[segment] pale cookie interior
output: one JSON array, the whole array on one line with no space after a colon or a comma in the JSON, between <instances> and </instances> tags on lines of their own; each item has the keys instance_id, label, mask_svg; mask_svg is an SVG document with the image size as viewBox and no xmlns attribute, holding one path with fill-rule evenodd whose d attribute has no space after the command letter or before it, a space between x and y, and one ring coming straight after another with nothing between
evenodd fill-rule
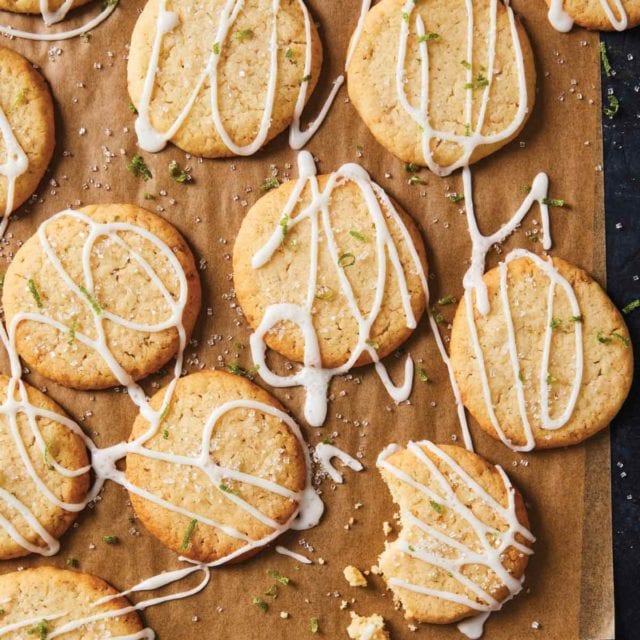
<instances>
[{"instance_id":1,"label":"pale cookie interior","mask_svg":"<svg viewBox=\"0 0 640 640\"><path fill-rule=\"evenodd\" d=\"M215 486L202 470L171 462L151 459L137 454L128 454L127 459L127 479L135 485L176 506L230 527L256 541L275 533L272 528L232 501L232 497L239 497L281 525L285 525L298 509L298 502L260 487L223 476ZM299 441L282 420L256 409L236 408L225 414L216 422L208 446L211 460L218 465L270 481L294 492L304 490L306 479L306 467ZM271 396L243 378L222 372L193 374L179 381L168 412L160 424L160 431L145 444L145 448L175 455L196 456L201 450L204 427L213 411L227 402L242 400L254 400L279 408ZM200 522L187 534L190 527L190 518L131 493L132 503L143 524L168 547L181 554L202 562L213 562L239 550L248 543L225 534L220 528ZM143 435L150 425L140 417L135 422L131 438ZM158 411L165 392L160 391L152 399L151 406Z\"/></svg>"},{"instance_id":2,"label":"pale cookie interior","mask_svg":"<svg viewBox=\"0 0 640 640\"><path fill-rule=\"evenodd\" d=\"M470 510L464 515L446 505L447 496L438 478L411 450L402 449L388 457L388 462L416 482L432 491L436 497L431 496L381 467L381 473L391 492L394 502L399 506L401 529L397 539L387 543L378 564L396 600L402 605L407 619L419 622L446 624L480 613L481 606L489 604L446 568L413 556L417 553L431 554L438 562L450 562L473 553L487 557L482 541L472 526L470 518L474 518L497 531L485 534L487 544L498 549L511 528L507 519L474 491L468 481L463 478L447 463L418 442L420 449L435 465L457 497ZM508 508L508 496L504 481L495 468L476 455L458 447L445 445L438 448L449 456L501 506ZM470 562L458 568L463 577L498 601L504 600L510 592L499 577L488 565ZM516 578L522 577L529 557L510 545L501 556L502 566ZM419 587L444 593L442 597L420 593L393 584L391 580L400 580ZM521 525L529 526L521 495L515 494L515 512ZM454 594L478 603L478 609L448 599ZM524 545L526 540L517 532L515 540ZM418 526L412 516L424 524ZM455 547L462 544L467 550Z\"/></svg>"},{"instance_id":3,"label":"pale cookie interior","mask_svg":"<svg viewBox=\"0 0 640 640\"><path fill-rule=\"evenodd\" d=\"M312 311L313 324L318 337L323 366L329 368L345 365L358 343L358 325L339 281L338 269L343 271L349 282L361 313L367 318L375 300L378 272L378 254L375 229L367 204L358 186L348 181L334 188L329 203L329 221L342 266L337 266L330 252L320 213L318 256L318 276ZM234 280L237 296L246 317L252 327L257 328L268 305L284 302L304 306L307 299L310 277L310 261L312 222L308 219L291 228L269 262L261 268L254 269L251 264L252 257L268 240L282 219L282 212L293 188L293 183L286 183L260 200L251 210L243 222L234 250ZM368 338L381 359L399 347L412 333L404 313L397 275L387 252L385 282L382 306ZM407 244L398 225L381 204L387 226L395 244L406 280L414 316L418 319L424 311L426 302L421 280ZM265 335L268 346L293 361L303 362L305 341L299 328L288 322L281 322ZM426 272L424 243L415 225L408 215L398 211L407 228ZM307 185L292 215L292 220L311 203L311 187ZM355 366L371 363L370 355L365 350ZM328 176L320 176L318 180L321 191L327 186Z\"/></svg>"}]
</instances>

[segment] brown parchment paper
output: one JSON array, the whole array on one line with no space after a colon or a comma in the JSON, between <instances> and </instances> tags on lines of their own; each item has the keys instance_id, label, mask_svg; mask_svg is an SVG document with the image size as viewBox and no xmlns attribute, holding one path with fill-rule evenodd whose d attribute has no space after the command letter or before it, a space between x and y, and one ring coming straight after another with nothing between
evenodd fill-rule
<instances>
[{"instance_id":1,"label":"brown parchment paper","mask_svg":"<svg viewBox=\"0 0 640 640\"><path fill-rule=\"evenodd\" d=\"M137 151L125 74L128 41L143 0L124 0L110 19L94 31L90 40L46 43L1 39L39 65L54 91L58 131L55 158L36 198L13 218L1 256L8 263L20 242L32 235L42 220L67 206L103 202L132 202L158 211L183 232L200 262L204 296L201 318L187 353L189 370L238 362L250 368L249 350L238 351L233 342L248 342L249 332L233 300L230 257L236 232L247 210L260 196L259 186L276 166L282 179L295 176L295 156L282 135L254 158L220 161L189 159L171 144L159 155L144 154L155 178L147 184L127 173L126 160ZM308 568L268 550L246 563L214 570L210 586L198 596L149 610L143 617L163 640L196 637L246 639L311 637L310 617L319 617L320 637L345 638L350 613L340 610L340 601L356 599L350 607L361 614L383 613L395 640L415 637L393 605L380 577L371 576L369 589L351 589L342 578L343 566L371 567L383 547L382 521L393 521L394 507L375 467L376 455L385 444L425 438L448 443L458 430L451 389L425 320L406 346L436 382L430 386L417 381L410 404L395 407L370 367L334 382L327 426L316 430L303 425L301 390L275 390L275 395L290 408L312 443L331 435L348 453L362 452L366 470L359 474L347 471L344 486L323 485L326 513L319 527L305 533L288 532L279 542L294 550L304 551L317 562ZM537 542L527 575L527 590L488 621L485 638L496 640L538 638L563 640L612 638L614 634L608 434L604 432L582 446L527 455L515 454L474 428L473 433L478 453L505 467L526 497ZM481 229L488 234L511 216L523 198L522 190L540 170L550 174L552 197L564 198L571 207L552 210L553 252L592 272L602 283L604 271L598 36L578 29L565 36L554 31L546 21L543 0L513 0L533 43L539 76L537 105L524 133L508 147L474 167L475 201ZM321 172L330 172L345 162L358 161L421 225L428 248L433 296L459 295L471 248L464 216L444 195L450 190L461 190L460 174L444 179L422 172L426 186L409 186L403 166L373 140L342 90L327 120L308 147L318 158ZM130 519L133 515L125 490L109 484L96 508L87 509L63 540L61 553L52 559L31 558L1 563L0 572L45 564L64 566L68 558L77 558L83 571L95 573L122 590L148 576L180 566L176 557ZM122 392L79 393L67 390L32 374L27 379L46 389L103 447L126 438L135 415L134 406ZM314 114L342 68L349 37L361 9L358 0L307 0L321 31L326 58L321 81L307 113ZM272 583L265 571L274 567L292 579L292 586L280 588L266 615L251 604L252 595L262 596ZM180 185L168 179L167 165L172 158L193 168L194 184ZM540 217L535 209L507 245L541 249L524 236ZM436 640L460 637L455 627L422 627L415 635ZM42 30L39 19L2 15L2 23ZM75 13L65 24L75 26L98 8L94 6ZM104 534L119 535L120 545L108 546L100 541ZM157 374L144 383L150 393L163 378ZM156 201L143 200L145 191L157 195ZM492 252L488 266L494 266L500 257ZM303 540L314 549L307 552L299 543ZM453 307L442 310L451 319Z\"/></svg>"}]
</instances>

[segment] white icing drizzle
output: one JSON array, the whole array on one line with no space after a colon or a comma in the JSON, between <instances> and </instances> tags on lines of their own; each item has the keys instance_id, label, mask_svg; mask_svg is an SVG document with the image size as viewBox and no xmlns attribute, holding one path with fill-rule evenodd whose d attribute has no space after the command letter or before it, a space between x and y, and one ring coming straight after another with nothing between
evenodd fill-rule
<instances>
[{"instance_id":1,"label":"white icing drizzle","mask_svg":"<svg viewBox=\"0 0 640 640\"><path fill-rule=\"evenodd\" d=\"M156 589L182 579L198 570L205 574L201 585L180 594L148 600L117 612L98 614L70 622L50 633L48 637L53 638L93 622L196 593L205 587L209 579L209 567L217 566L271 542L288 529L302 530L315 526L320 520L324 507L311 482L311 460L302 433L293 419L280 410L260 402L245 400L228 402L214 409L203 426L201 451L195 456L183 456L148 449L144 445L158 433L163 414L170 403L178 380L181 375L187 335L182 320L188 292L186 276L173 251L155 235L138 226L122 222L98 223L81 212L66 210L55 215L38 228L38 237L47 260L53 265L69 292L84 301L94 318L95 339L75 330L74 338L99 353L149 424L148 430L135 440L100 449L71 419L34 406L29 402L22 376L22 369L15 345L17 328L22 321L41 322L68 334L70 328L42 313L22 313L14 315L7 331L0 323L0 337L8 353L11 371L6 400L0 407L0 413L7 422L28 474L40 492L51 502L68 511L79 511L97 496L106 480L112 480L131 492L174 512L219 529L225 534L244 543L234 552L206 566L180 557L195 566L146 579L123 594ZM209 445L216 423L223 415L235 409L272 415L286 424L299 443L305 459L307 474L305 489L296 492L265 479L215 464L209 457ZM117 462L130 453L198 469L206 474L223 496L273 530L259 540L252 539L232 527L221 524L212 519L179 507L129 482L124 472L117 469ZM92 250L97 240L105 237L128 252L162 295L170 311L169 317L151 325L126 320L92 303L89 296L95 301L91 259ZM64 503L55 497L34 470L16 425L17 413L25 413L36 442L44 455L46 446L37 424L37 417L43 417L62 424L83 439L90 453L96 480L85 501L77 504ZM167 387L160 408L154 411L143 390L119 364L107 343L103 322L107 320L136 331L157 332L172 328L178 332L180 347L176 359L173 379ZM82 250L83 287L88 297L67 273L48 240L47 226L65 215L80 221L89 227ZM292 515L285 523L276 522L236 495L224 491L219 487L223 477L249 484L295 501L297 506ZM59 548L59 543L48 534L25 505L1 488L0 497L20 513L44 542L45 546L32 545L1 515L0 524L15 542L32 552L52 556ZM134 233L151 243L167 260L179 283L179 293L175 299L149 263L119 236L118 232ZM58 473L70 477L85 473L89 468L69 470L52 461L52 465ZM8 633L13 627L0 627L0 636ZM148 634L134 637L152 638Z\"/></svg>"},{"instance_id":2,"label":"white icing drizzle","mask_svg":"<svg viewBox=\"0 0 640 640\"><path fill-rule=\"evenodd\" d=\"M467 16L467 49L466 60L469 64L466 81L470 88L466 90L465 116L470 131L460 134L434 129L430 121L430 77L428 45L426 39L419 43L419 54L421 65L421 80L420 103L418 107L411 105L405 91L405 66L411 22L416 5L415 0L406 0L402 13L396 72L396 88L400 105L421 130L422 153L426 164L430 170L440 176L447 176L457 169L468 165L475 149L482 145L495 144L508 139L517 132L525 120L528 110L528 95L524 60L515 17L511 7L507 7L519 86L518 109L512 121L501 131L486 135L482 133L487 113L494 72L497 38L497 13L499 0L491 0L488 42L489 53L486 75L488 82L482 93L482 100L477 121L472 123L472 111L474 95L473 82L473 54L474 20L472 0L466 0ZM460 158L451 165L441 166L434 161L430 142L434 140L456 143L463 150ZM426 35L424 22L421 16L417 15L414 23L418 38Z\"/></svg>"},{"instance_id":3,"label":"white icing drizzle","mask_svg":"<svg viewBox=\"0 0 640 640\"><path fill-rule=\"evenodd\" d=\"M361 38L367 14L371 6L372 0L362 0L361 10L357 25L351 39L346 59L345 68L348 70L351 60Z\"/></svg>"},{"instance_id":4,"label":"white icing drizzle","mask_svg":"<svg viewBox=\"0 0 640 640\"><path fill-rule=\"evenodd\" d=\"M531 543L536 540L529 530L520 524L516 514L515 491L509 479L500 466L495 466L503 481L507 495L507 507L503 506L490 495L447 454L432 442L422 441L417 443L411 441L407 447L417 461L426 467L438 491L417 481L409 474L390 463L387 459L401 448L393 444L384 449L378 457L377 466L422 494L428 500L436 502L466 521L475 534L475 540L481 547L480 553L444 531L439 526L430 524L416 517L411 511L401 506L401 518L404 528L411 527L446 547L446 554L409 545L401 536L393 544L405 555L447 572L457 580L474 598L448 591L432 589L392 577L387 578L388 584L420 594L437 597L447 601L462 604L483 614L464 623L460 630L471 638L480 638L482 625L490 613L501 608L503 604L461 572L466 565L483 565L501 581L512 597L521 591L523 580L514 578L502 564L501 557L510 547L525 555L532 555L532 549L517 540L518 535ZM425 449L447 467L451 475L507 525L507 530L503 531L488 525L477 517L472 508L459 498L446 476L426 453ZM499 544L493 545L489 538L493 538Z\"/></svg>"},{"instance_id":5,"label":"white icing drizzle","mask_svg":"<svg viewBox=\"0 0 640 640\"><path fill-rule=\"evenodd\" d=\"M620 31L625 31L628 27L628 15L622 3L622 0L600 0L600 3L607 18L615 30ZM570 31L574 24L573 18L568 14L564 8L564 0L551 0L548 15L549 22L557 31L565 33ZM618 15L613 11L612 4Z\"/></svg>"},{"instance_id":6,"label":"white icing drizzle","mask_svg":"<svg viewBox=\"0 0 640 640\"><path fill-rule=\"evenodd\" d=\"M351 369L363 353L368 353L382 382L392 399L398 403L407 399L412 391L414 362L409 355L405 362L404 381L399 387L394 384L372 345L368 343L372 327L382 307L385 285L388 256L398 281L407 327L416 328L417 321L413 312L407 280L396 246L389 230L383 209L400 231L411 255L413 268L419 276L428 301L428 289L422 264L408 231L387 195L379 186L372 182L366 171L357 164L346 164L329 176L325 189L320 193L314 160L309 153L303 151L298 156L299 178L281 216L289 218L288 230L307 220L311 223L310 264L305 306L285 303L268 306L258 327L250 339L252 355L260 376L272 387L302 386L306 389L305 418L313 426L321 426L326 419L328 387L332 377L346 373ZM377 266L374 302L368 315L364 316L360 310L351 285L340 264L339 250L336 244L330 220L329 205L333 189L347 182L352 182L358 186L365 201L374 226ZM312 309L317 289L318 257L321 224L333 263L340 282L341 292L347 300L349 310L358 323L358 339L347 362L341 366L331 369L323 368L318 339L312 320ZM275 325L287 320L298 326L305 339L303 367L296 373L287 377L275 374L267 364L265 336ZM257 270L268 263L284 239L284 229L279 223L270 239L252 258L252 267ZM290 218L307 183L311 188L312 202L294 218Z\"/></svg>"},{"instance_id":7,"label":"white icing drizzle","mask_svg":"<svg viewBox=\"0 0 640 640\"><path fill-rule=\"evenodd\" d=\"M10 37L14 37L31 40L48 42L59 41L70 39L83 35L94 29L108 18L115 10L118 2L106 4L99 14L80 27L70 30L52 33L39 33L20 30L7 25L0 25L0 34ZM44 24L48 27L61 21L65 18L70 9L73 8L73 0L65 0L58 10L52 11L49 9L48 0L40 0L40 7Z\"/></svg>"},{"instance_id":8,"label":"white icing drizzle","mask_svg":"<svg viewBox=\"0 0 640 640\"><path fill-rule=\"evenodd\" d=\"M4 163L0 164L0 176L3 176L7 180L5 209L2 214L2 218L0 222L0 239L4 236L5 231L9 221L9 217L14 208L15 198L15 189L17 179L27 171L29 165L27 156L17 140L6 115L0 105L0 138L4 144L6 156Z\"/></svg>"},{"instance_id":9,"label":"white icing drizzle","mask_svg":"<svg viewBox=\"0 0 640 640\"><path fill-rule=\"evenodd\" d=\"M334 458L338 458L344 466L348 467L354 471L359 472L363 470L363 466L359 461L337 447L333 445L324 443L319 443L315 448L315 454L321 466L336 484L344 483L343 474L334 467L331 461Z\"/></svg>"},{"instance_id":10,"label":"white icing drizzle","mask_svg":"<svg viewBox=\"0 0 640 640\"><path fill-rule=\"evenodd\" d=\"M218 102L218 66L221 54L230 36L232 27L244 5L244 0L227 0L220 13L220 19L215 36L215 46L184 107L172 125L164 132L157 131L151 123L149 114L155 80L158 73L163 37L179 24L178 14L167 10L167 0L160 0L156 28L150 60L144 83L135 126L139 146L149 152L157 152L163 149L167 143L177 132L187 118L204 83L208 78L210 85L210 100L213 125L226 147L234 154L240 156L251 156L264 145L269 133L276 96L278 77L278 16L280 8L279 0L271 0L272 25L269 43L269 75L262 116L257 134L251 143L241 146L233 141L223 124ZM344 80L344 76L338 76L333 88L319 115L304 133L299 126L307 98L309 82L302 79L295 107L293 121L290 131L290 146L295 149L301 149L318 130L325 118ZM303 78L308 78L312 67L312 47L311 18L303 0L297 0L305 20L306 46Z\"/></svg>"},{"instance_id":11,"label":"white icing drizzle","mask_svg":"<svg viewBox=\"0 0 640 640\"><path fill-rule=\"evenodd\" d=\"M275 551L280 554L293 559L303 564L312 564L312 560L301 554L291 551L285 547L279 545L275 547Z\"/></svg>"}]
</instances>

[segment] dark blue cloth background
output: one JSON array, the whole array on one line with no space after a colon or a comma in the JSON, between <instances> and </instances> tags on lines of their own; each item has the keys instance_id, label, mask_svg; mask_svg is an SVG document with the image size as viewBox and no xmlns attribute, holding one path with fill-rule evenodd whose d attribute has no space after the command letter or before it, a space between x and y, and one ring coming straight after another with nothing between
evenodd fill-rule
<instances>
[{"instance_id":1,"label":"dark blue cloth background","mask_svg":"<svg viewBox=\"0 0 640 640\"><path fill-rule=\"evenodd\" d=\"M608 94L612 91L620 103L620 111L614 118L603 115L607 260L607 288L615 303L621 308L631 301L640 297L640 28L622 33L602 34L614 73L609 77L603 72L603 105L608 105ZM617 636L618 640L637 640L640 635L640 428L640 308L626 316L636 353L635 382L629 398L612 426L613 522Z\"/></svg>"}]
</instances>

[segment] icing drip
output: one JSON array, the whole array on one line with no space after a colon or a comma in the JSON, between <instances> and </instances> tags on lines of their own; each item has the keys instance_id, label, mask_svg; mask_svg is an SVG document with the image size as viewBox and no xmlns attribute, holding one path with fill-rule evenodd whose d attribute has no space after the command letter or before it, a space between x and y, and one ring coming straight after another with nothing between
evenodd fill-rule
<instances>
[{"instance_id":1,"label":"icing drip","mask_svg":"<svg viewBox=\"0 0 640 640\"><path fill-rule=\"evenodd\" d=\"M575 346L575 374L569 401L562 415L555 419L551 419L549 413L549 395L548 368L551 347L554 294L557 285L563 289L570 303L573 316L579 317L581 313L575 293L567 280L561 276L550 259L545 261L531 252L521 249L516 249L510 253L500 265L500 292L501 302L507 327L507 345L513 372L519 410L526 442L523 446L516 445L507 438L495 414L484 357L478 336L474 315L472 298L469 289L465 293L465 299L468 321L472 343L481 378L485 402L492 425L502 442L514 451L531 451L535 446L534 435L528 418L524 387L521 377L513 320L508 298L508 264L514 260L525 257L532 261L549 279L549 290L547 307L544 346L539 375L540 393L541 428L549 430L560 429L568 422L575 408L581 386L583 373L583 360L582 327L580 322L574 323Z\"/></svg>"},{"instance_id":2,"label":"icing drip","mask_svg":"<svg viewBox=\"0 0 640 640\"><path fill-rule=\"evenodd\" d=\"M289 219L288 230L307 220L311 223L310 265L305 306L283 303L268 306L258 327L250 339L253 360L258 367L258 374L272 387L302 386L306 389L305 418L313 426L321 426L326 419L328 387L332 377L348 373L364 352L368 353L382 382L390 396L398 403L407 399L411 392L413 381L413 362L410 356L405 360L404 381L399 387L392 382L374 347L368 343L372 327L382 307L387 267L387 255L397 278L407 327L414 329L418 324L413 312L407 281L396 246L388 228L383 209L398 228L411 254L413 268L419 276L428 302L428 289L423 267L410 235L385 192L373 182L363 168L355 164L347 164L329 176L325 189L320 193L313 157L306 151L298 155L299 178L281 216ZM340 264L339 252L330 223L329 205L333 189L347 182L352 182L358 186L365 201L374 226L377 263L375 297L370 313L365 317L360 310L351 285ZM341 366L330 369L323 368L317 333L313 325L312 309L317 289L318 259L321 226L327 241L327 245L340 282L341 293L347 298L349 310L358 323L358 339L347 362ZM302 368L292 376L282 376L274 373L267 364L265 336L273 327L284 321L288 321L298 326L304 337L304 360ZM252 258L252 267L257 270L268 263L284 239L284 229L279 223L270 239ZM308 183L311 189L312 202L292 219L291 215Z\"/></svg>"},{"instance_id":3,"label":"icing drip","mask_svg":"<svg viewBox=\"0 0 640 640\"><path fill-rule=\"evenodd\" d=\"M358 22L355 30L352 36L349 47L346 60L345 69L348 69L350 63L361 37L364 27L365 20L368 12L371 6L372 0L362 0L361 10Z\"/></svg>"},{"instance_id":4,"label":"icing drip","mask_svg":"<svg viewBox=\"0 0 640 640\"><path fill-rule=\"evenodd\" d=\"M517 539L521 538L532 543L536 540L529 530L520 524L516 514L515 491L508 478L500 466L496 466L504 484L507 495L507 507L500 504L490 495L449 456L441 449L429 441L409 442L407 449L427 470L431 479L437 487L437 491L417 481L409 474L390 463L387 458L401 449L396 445L390 445L380 453L377 463L378 467L419 492L428 500L435 502L463 519L475 535L474 541L482 550L477 551L446 532L442 527L430 524L418 518L408 509L401 507L401 519L404 531L409 526L445 547L447 552L441 554L426 545L422 548L410 545L401 536L392 544L405 555L446 572L457 580L466 591L473 594L472 598L454 592L432 589L395 578L387 578L388 584L420 594L432 596L467 606L482 614L461 624L459 628L471 638L480 638L482 627L490 612L500 609L503 604L462 572L466 565L484 566L507 588L511 598L521 591L523 580L514 578L502 564L501 557L510 547L525 555L532 555L532 550ZM447 478L454 477L458 487L461 483L476 499L492 510L496 517L507 525L506 531L492 527L476 516L467 499L461 500ZM424 449L446 466L447 475L441 471Z\"/></svg>"},{"instance_id":5,"label":"icing drip","mask_svg":"<svg viewBox=\"0 0 640 640\"><path fill-rule=\"evenodd\" d=\"M416 16L414 23L419 42L419 57L421 64L421 86L419 108L410 104L405 91L405 67L411 23L416 4L414 0L407 0L402 12L396 71L396 87L400 105L421 130L422 152L426 166L440 177L449 175L458 168L467 167L476 148L482 145L494 144L507 140L521 128L528 111L528 94L523 54L514 13L511 7L507 7L509 17L511 36L515 53L515 65L518 76L518 109L513 121L501 131L485 135L482 131L486 119L494 72L497 40L497 10L499 0L491 0L490 13L490 28L488 38L489 53L486 76L488 82L482 93L482 101L476 123L472 120L473 97L473 55L474 21L472 1L466 0L467 14L467 49L466 60L468 64L465 115L469 130L461 134L434 129L430 122L430 84L429 53L424 22L420 15ZM432 140L456 143L462 150L462 156L451 165L441 166L435 162L431 148Z\"/></svg>"},{"instance_id":6,"label":"icing drip","mask_svg":"<svg viewBox=\"0 0 640 640\"><path fill-rule=\"evenodd\" d=\"M273 0L271 5L272 23L269 45L269 72L267 88L259 129L253 141L247 145L239 146L232 140L223 123L218 100L218 67L221 54L230 36L232 27L244 5L244 0L227 0L222 10L214 41L216 44L184 107L172 125L164 132L157 131L151 123L149 113L155 80L159 70L159 60L164 35L173 30L179 23L178 14L167 10L167 0L161 0L158 15L151 56L144 83L135 126L139 146L144 150L155 153L163 149L184 123L189 114L202 87L208 78L210 86L210 97L212 120L216 131L227 148L237 156L251 156L265 144L270 129L275 102L278 77L278 16L280 9L279 0ZM338 76L333 88L319 115L306 131L301 131L300 122L307 98L309 81L302 81L294 110L293 122L290 131L290 146L295 149L300 149L313 137L326 117L344 80L343 76ZM312 67L312 47L311 18L303 0L297 0L305 20L306 46L303 78L308 78Z\"/></svg>"},{"instance_id":7,"label":"icing drip","mask_svg":"<svg viewBox=\"0 0 640 640\"><path fill-rule=\"evenodd\" d=\"M338 458L342 464L357 472L363 471L363 465L356 459L334 446L329 444L321 443L315 447L315 454L321 466L336 484L342 484L344 481L342 473L335 469L331 462L332 458Z\"/></svg>"},{"instance_id":8,"label":"icing drip","mask_svg":"<svg viewBox=\"0 0 640 640\"><path fill-rule=\"evenodd\" d=\"M52 42L70 39L85 34L94 29L111 15L117 6L117 2L107 2L104 6L101 12L85 24L75 29L53 33L37 33L19 30L7 25L0 27L0 34L12 37L31 40ZM40 0L40 9L44 24L48 27L60 22L65 18L67 14L73 7L73 0L65 0L58 10L52 12L49 8L48 0Z\"/></svg>"},{"instance_id":9,"label":"icing drip","mask_svg":"<svg viewBox=\"0 0 640 640\"><path fill-rule=\"evenodd\" d=\"M214 409L203 426L201 451L195 456L182 456L148 449L144 445L158 433L162 417L170 403L183 366L186 333L182 320L188 292L186 276L173 251L155 235L140 227L124 222L98 223L79 211L66 210L55 215L38 228L38 237L47 260L54 266L70 294L83 300L93 315L95 339L75 329L74 338L99 353L149 424L149 428L137 439L101 449L71 419L34 406L29 402L22 376L22 367L15 346L17 328L22 321L40 322L68 334L69 327L41 313L21 313L14 316L7 330L0 323L0 336L9 358L11 373L5 402L0 406L0 413L8 424L27 472L43 495L51 502L68 511L79 511L96 498L107 480L112 480L128 490L164 508L219 529L225 534L244 543L238 550L208 565L193 562L186 558L179 558L195 566L147 579L123 594L155 589L180 580L197 571L204 573L201 585L180 594L147 600L129 608L72 621L49 633L48 637L53 638L90 623L197 593L205 587L209 579L209 567L220 565L274 540L288 529L305 529L315 526L321 518L324 506L311 484L311 462L307 446L298 425L286 413L263 403L247 400L228 402ZM228 412L236 410L258 412L273 416L285 423L298 441L305 458L307 476L305 489L296 493L273 482L215 464L209 457L209 444L217 421ZM233 528L175 505L129 482L116 463L130 453L198 469L207 475L224 497L273 530L269 535L255 541ZM152 325L130 321L92 304L94 285L90 259L95 242L104 237L128 252L162 295L170 312L169 317ZM25 414L35 441L44 455L45 444L37 424L38 416L58 422L82 438L91 454L91 466L97 478L83 503L69 504L57 499L34 470L16 425L16 418L19 413ZM158 332L173 328L178 332L180 346L173 371L174 377L166 389L162 404L157 411L152 408L143 390L119 364L108 346L104 326L105 320L137 331ZM48 225L65 215L83 222L88 228L82 251L82 273L86 295L65 270L50 244L47 235ZM298 507L286 523L277 523L238 496L221 490L220 483L224 477L252 485L295 501ZM0 498L16 509L44 542L45 546L32 545L1 515L0 525L15 542L31 552L52 556L59 550L59 543L49 535L26 506L8 492L0 488ZM150 243L165 257L179 284L179 293L175 298L148 262L121 237L118 232L135 233ZM86 473L89 467L70 471L52 460L52 465L59 474L70 477ZM28 621L0 628L0 635L34 622ZM149 633L138 638L153 638Z\"/></svg>"},{"instance_id":10,"label":"icing drip","mask_svg":"<svg viewBox=\"0 0 640 640\"><path fill-rule=\"evenodd\" d=\"M312 561L304 555L293 552L286 548L279 545L275 547L276 552L280 554L291 558L303 564L312 564Z\"/></svg>"},{"instance_id":11,"label":"icing drip","mask_svg":"<svg viewBox=\"0 0 640 640\"><path fill-rule=\"evenodd\" d=\"M602 8L607 18L615 30L620 31L625 31L628 27L628 15L622 3L622 0L600 0ZM564 10L564 0L551 0L548 15L549 22L558 31L565 33L570 31L574 24L574 19ZM615 8L615 13L614 10L611 5Z\"/></svg>"},{"instance_id":12,"label":"icing drip","mask_svg":"<svg viewBox=\"0 0 640 640\"><path fill-rule=\"evenodd\" d=\"M29 165L27 156L17 140L6 115L0 105L0 137L4 143L6 158L3 164L0 164L0 176L5 177L7 181L6 194L6 203L0 224L0 238L2 238L5 232L9 221L9 217L14 208L15 198L15 189L17 179L27 171Z\"/></svg>"}]
</instances>

